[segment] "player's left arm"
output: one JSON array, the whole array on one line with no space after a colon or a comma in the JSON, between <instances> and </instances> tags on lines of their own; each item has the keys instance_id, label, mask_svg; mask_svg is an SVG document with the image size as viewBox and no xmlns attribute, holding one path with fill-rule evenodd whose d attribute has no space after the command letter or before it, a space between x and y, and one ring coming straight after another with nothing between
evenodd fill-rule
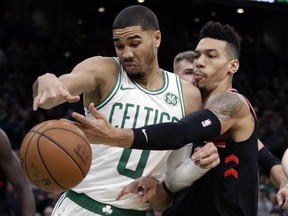
<instances>
[{"instance_id":1,"label":"player's left arm","mask_svg":"<svg viewBox=\"0 0 288 216\"><path fill-rule=\"evenodd\" d=\"M197 149L191 156L193 144L186 145L180 149L173 151L170 155L167 161L167 169L165 179L165 185L169 191L174 193L183 189L191 185L195 181L200 178L205 174L212 168L216 167L220 162L220 160L217 147L211 142L207 142L203 147L197 147Z\"/></svg>"},{"instance_id":2,"label":"player's left arm","mask_svg":"<svg viewBox=\"0 0 288 216\"><path fill-rule=\"evenodd\" d=\"M283 208L288 208L288 180L283 170L281 163L281 161L270 152L259 139L258 141L259 161L260 166L262 166L264 170L270 177L271 182L279 189L276 196L277 198L278 204Z\"/></svg>"}]
</instances>

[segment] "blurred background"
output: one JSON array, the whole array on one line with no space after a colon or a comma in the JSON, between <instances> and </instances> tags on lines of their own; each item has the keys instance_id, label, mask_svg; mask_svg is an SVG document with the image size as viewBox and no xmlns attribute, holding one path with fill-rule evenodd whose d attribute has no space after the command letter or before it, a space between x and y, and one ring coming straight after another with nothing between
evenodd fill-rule
<instances>
[{"instance_id":1,"label":"blurred background","mask_svg":"<svg viewBox=\"0 0 288 216\"><path fill-rule=\"evenodd\" d=\"M71 104L65 104L48 111L42 109L36 112L32 112L32 84L39 75L49 72L59 75L69 72L79 62L94 55L115 56L112 40L111 26L114 18L120 10L129 5L136 4L142 4L151 8L158 17L162 34L162 40L159 52L160 67L172 72L173 58L177 53L195 48L200 28L209 20L215 20L232 25L237 31L242 41L242 47L240 59L240 69L234 78L234 86L249 99L257 112L260 124L259 137L269 149L280 159L288 145L288 81L287 77L288 69L288 0L268 0L264 1L240 0L179 0L175 1L147 0L139 2L135 0L84 0L80 1L62 0L0 0L0 125L10 138L13 150L17 152L26 133L36 124L44 120L64 117L69 118L72 111L84 112L81 103ZM35 188L35 195L39 215L43 215L44 207L53 205L56 194L46 193ZM271 193L276 192L265 174L261 174L260 182L270 188ZM13 188L9 188L12 206L18 201L13 198ZM17 209L13 208L18 216Z\"/></svg>"}]
</instances>

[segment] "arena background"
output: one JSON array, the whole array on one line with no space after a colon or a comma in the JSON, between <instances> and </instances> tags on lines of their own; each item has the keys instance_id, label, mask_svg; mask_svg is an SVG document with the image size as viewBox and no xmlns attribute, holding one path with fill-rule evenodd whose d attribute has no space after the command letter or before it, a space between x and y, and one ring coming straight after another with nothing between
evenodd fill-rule
<instances>
[{"instance_id":1,"label":"arena background","mask_svg":"<svg viewBox=\"0 0 288 216\"><path fill-rule=\"evenodd\" d=\"M59 75L70 71L78 62L95 55L115 55L112 39L111 27L114 18L118 12L128 5L139 4L136 0L84 0L80 1L62 0L0 0L0 126L9 136L13 149L17 152L26 133L36 124L44 120L64 117L69 118L71 111L83 111L82 103L72 104L65 104L48 111L40 109L37 113L32 111L32 84L38 76L46 72L51 72ZM178 52L195 48L199 31L203 24L209 20L214 20L234 26L242 40L242 44L240 69L234 80L234 86L250 100L257 113L260 125L259 136L266 146L280 159L288 145L288 81L287 77L288 67L288 0L277 0L273 3L259 2L248 0L180 0L173 1L155 0L147 0L142 4L151 8L158 17L162 34L162 40L159 52L160 67L172 71L173 58ZM41 214L46 206L53 205L58 195L41 192L35 188L35 198L37 202L37 211ZM15 206L17 202L13 197L14 190L10 187L11 199L11 206ZM243 14L236 13L239 8L244 10ZM270 181L266 178L260 182L265 184ZM102 7L106 8L104 12L97 12Z\"/></svg>"}]
</instances>

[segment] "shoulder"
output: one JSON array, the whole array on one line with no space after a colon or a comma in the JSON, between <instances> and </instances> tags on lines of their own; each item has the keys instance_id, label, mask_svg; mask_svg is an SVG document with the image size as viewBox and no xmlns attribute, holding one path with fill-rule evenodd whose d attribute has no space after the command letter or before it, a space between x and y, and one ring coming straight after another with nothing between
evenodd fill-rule
<instances>
[{"instance_id":1,"label":"shoulder","mask_svg":"<svg viewBox=\"0 0 288 216\"><path fill-rule=\"evenodd\" d=\"M95 89L95 85L103 85L107 83L113 83L116 81L119 68L119 64L111 57L95 56L86 59L76 65L70 75L80 82L80 80L85 80L83 81L87 83L91 83L89 86L93 89Z\"/></svg>"},{"instance_id":2,"label":"shoulder","mask_svg":"<svg viewBox=\"0 0 288 216\"><path fill-rule=\"evenodd\" d=\"M86 59L82 61L75 66L74 71L78 71L79 68L81 72L82 71L81 69L85 68L85 71L96 70L107 70L116 69L118 68L118 64L117 63L112 57L95 56Z\"/></svg>"},{"instance_id":3,"label":"shoulder","mask_svg":"<svg viewBox=\"0 0 288 216\"><path fill-rule=\"evenodd\" d=\"M198 97L196 98L200 97L201 99L201 94L198 88L192 85L186 81L185 80L182 80L181 79L182 83L184 94L187 94L189 96Z\"/></svg>"},{"instance_id":4,"label":"shoulder","mask_svg":"<svg viewBox=\"0 0 288 216\"><path fill-rule=\"evenodd\" d=\"M186 115L198 110L202 109L202 101L201 94L198 88L190 84L184 80L182 80L183 93Z\"/></svg>"},{"instance_id":5,"label":"shoulder","mask_svg":"<svg viewBox=\"0 0 288 216\"><path fill-rule=\"evenodd\" d=\"M214 112L218 114L217 116L227 120L232 118L239 117L240 117L248 113L249 109L247 109L247 103L242 95L238 93L232 92L226 92L211 96L208 100L205 106L205 108L209 109Z\"/></svg>"}]
</instances>

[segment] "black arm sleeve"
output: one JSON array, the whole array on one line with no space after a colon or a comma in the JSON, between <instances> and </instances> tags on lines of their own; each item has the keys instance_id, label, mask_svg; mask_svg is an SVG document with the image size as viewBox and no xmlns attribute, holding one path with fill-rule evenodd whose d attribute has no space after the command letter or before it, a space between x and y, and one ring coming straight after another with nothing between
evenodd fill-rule
<instances>
[{"instance_id":1,"label":"black arm sleeve","mask_svg":"<svg viewBox=\"0 0 288 216\"><path fill-rule=\"evenodd\" d=\"M274 155L264 146L259 152L259 164L265 173L266 175L270 176L270 172L273 166L282 164L281 163L281 161Z\"/></svg>"},{"instance_id":2,"label":"black arm sleeve","mask_svg":"<svg viewBox=\"0 0 288 216\"><path fill-rule=\"evenodd\" d=\"M189 115L177 122L170 122L152 125L145 126L140 128L133 129L134 135L134 140L131 148L137 149L156 150L167 150L178 149L184 146L189 143L194 142L201 142L206 140L215 138L219 136L221 131L221 125L219 120L216 115L206 108L205 110L195 112Z\"/></svg>"}]
</instances>

